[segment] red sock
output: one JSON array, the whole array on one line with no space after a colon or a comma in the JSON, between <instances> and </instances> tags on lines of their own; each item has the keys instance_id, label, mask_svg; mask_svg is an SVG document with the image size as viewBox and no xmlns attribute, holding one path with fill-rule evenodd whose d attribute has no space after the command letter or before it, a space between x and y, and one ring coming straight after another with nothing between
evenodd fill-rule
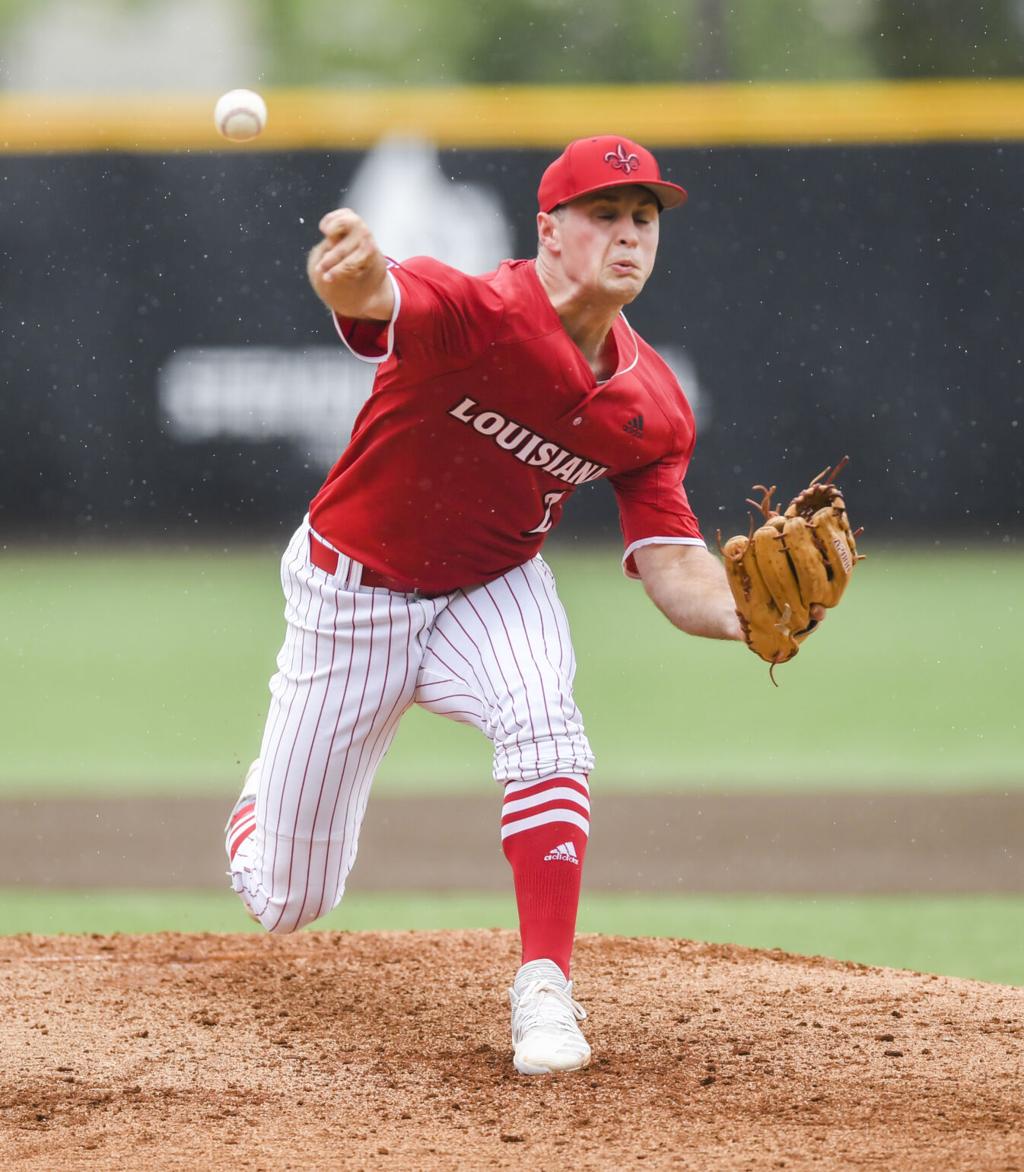
<instances>
[{"instance_id":1,"label":"red sock","mask_svg":"<svg viewBox=\"0 0 1024 1172\"><path fill-rule=\"evenodd\" d=\"M542 958L554 960L568 978L580 892L582 870L589 833L589 789L586 780L558 778L536 783L512 782L506 783L502 821L502 846L513 872L519 917L523 963Z\"/></svg>"}]
</instances>

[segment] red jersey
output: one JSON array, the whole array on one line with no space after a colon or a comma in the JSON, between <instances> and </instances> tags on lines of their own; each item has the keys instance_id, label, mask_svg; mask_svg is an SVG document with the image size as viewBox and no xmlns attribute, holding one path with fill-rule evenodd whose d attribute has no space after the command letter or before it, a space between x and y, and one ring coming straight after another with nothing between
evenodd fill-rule
<instances>
[{"instance_id":1,"label":"red jersey","mask_svg":"<svg viewBox=\"0 0 1024 1172\"><path fill-rule=\"evenodd\" d=\"M372 569L432 594L487 582L532 558L560 518L566 500L579 485L608 477L616 494L626 549L625 571L635 577L632 554L640 545L660 543L704 544L682 484L695 440L693 413L671 370L619 315L611 331L618 358L615 374L600 383L566 330L540 282L532 260L504 262L494 273L474 278L427 257L390 267L396 301L390 324L335 318L340 334L357 356L379 364L372 391L355 421L350 442L309 507L312 528L341 551Z\"/></svg>"}]
</instances>

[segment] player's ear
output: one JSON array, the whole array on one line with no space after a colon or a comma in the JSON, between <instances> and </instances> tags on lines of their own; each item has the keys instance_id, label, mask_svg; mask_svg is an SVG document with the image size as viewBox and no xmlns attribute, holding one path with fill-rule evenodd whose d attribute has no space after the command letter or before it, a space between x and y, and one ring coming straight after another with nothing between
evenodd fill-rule
<instances>
[{"instance_id":1,"label":"player's ear","mask_svg":"<svg viewBox=\"0 0 1024 1172\"><path fill-rule=\"evenodd\" d=\"M560 251L559 230L559 221L557 216L543 212L538 212L537 219L538 242L540 247L556 253Z\"/></svg>"}]
</instances>

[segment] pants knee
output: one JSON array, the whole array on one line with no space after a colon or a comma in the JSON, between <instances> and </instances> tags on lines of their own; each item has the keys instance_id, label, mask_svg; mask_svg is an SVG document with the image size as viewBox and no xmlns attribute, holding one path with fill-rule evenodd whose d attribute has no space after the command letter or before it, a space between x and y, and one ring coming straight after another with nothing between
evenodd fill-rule
<instances>
[{"instance_id":1,"label":"pants knee","mask_svg":"<svg viewBox=\"0 0 1024 1172\"><path fill-rule=\"evenodd\" d=\"M516 743L512 740L507 744L495 741L494 776L498 780L542 778L556 776L587 776L593 771L594 757L585 734L580 729L567 734L535 737Z\"/></svg>"}]
</instances>

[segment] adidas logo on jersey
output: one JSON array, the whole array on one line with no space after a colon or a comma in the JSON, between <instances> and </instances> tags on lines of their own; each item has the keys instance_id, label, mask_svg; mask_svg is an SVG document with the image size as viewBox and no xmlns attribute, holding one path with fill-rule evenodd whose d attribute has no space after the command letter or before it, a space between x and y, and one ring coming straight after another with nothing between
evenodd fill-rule
<instances>
[{"instance_id":1,"label":"adidas logo on jersey","mask_svg":"<svg viewBox=\"0 0 1024 1172\"><path fill-rule=\"evenodd\" d=\"M624 431L631 435L639 437L643 435L644 420L642 415L637 415L629 420L623 427Z\"/></svg>"},{"instance_id":2,"label":"adidas logo on jersey","mask_svg":"<svg viewBox=\"0 0 1024 1172\"><path fill-rule=\"evenodd\" d=\"M573 843L570 841L557 846L548 854L544 856L544 861L563 861L570 862L578 866L579 862L575 847Z\"/></svg>"}]
</instances>

